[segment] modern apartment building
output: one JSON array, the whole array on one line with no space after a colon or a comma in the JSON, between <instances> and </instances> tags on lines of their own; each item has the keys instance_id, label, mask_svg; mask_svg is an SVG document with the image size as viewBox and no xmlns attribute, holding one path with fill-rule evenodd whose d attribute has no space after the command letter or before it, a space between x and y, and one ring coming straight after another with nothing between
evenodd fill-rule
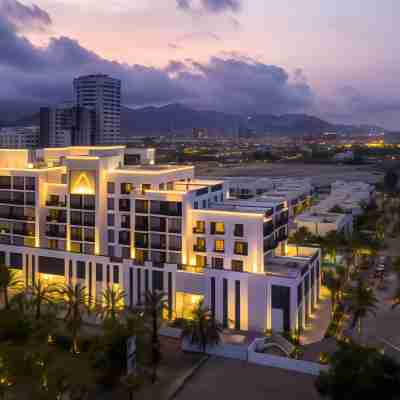
<instances>
[{"instance_id":1,"label":"modern apartment building","mask_svg":"<svg viewBox=\"0 0 400 400\"><path fill-rule=\"evenodd\" d=\"M74 97L75 105L91 109L95 112L95 126L93 144L112 144L119 143L120 136L121 114L121 81L108 76L100 75L89 75L76 78L73 83L74 91Z\"/></svg>"},{"instance_id":2,"label":"modern apartment building","mask_svg":"<svg viewBox=\"0 0 400 400\"><path fill-rule=\"evenodd\" d=\"M93 140L95 123L94 116L94 112L87 108L78 106L74 106L70 103L66 103L53 107L42 107L40 110L40 138L39 142L41 147L62 147L74 145L90 145Z\"/></svg>"},{"instance_id":3,"label":"modern apartment building","mask_svg":"<svg viewBox=\"0 0 400 400\"><path fill-rule=\"evenodd\" d=\"M22 127L8 127L0 128L0 148L13 148L17 149L21 148L26 149L37 148L39 141L39 127L35 126L26 126Z\"/></svg>"},{"instance_id":4,"label":"modern apartment building","mask_svg":"<svg viewBox=\"0 0 400 400\"><path fill-rule=\"evenodd\" d=\"M126 148L122 146L104 147L72 147L35 150L0 150L0 262L16 270L27 285L39 279L55 282L65 281L80 282L87 287L91 301L101 301L101 292L110 285L117 285L126 292L126 304L130 306L141 305L145 290L162 290L169 304L168 318L189 318L194 305L203 299L217 319L230 329L261 332L303 329L311 320L311 315L318 302L320 290L320 250L315 248L292 248L287 243L288 205L286 201L243 200L229 199L227 183L220 180L197 180L192 166L154 165L154 150Z\"/></svg>"}]
</instances>

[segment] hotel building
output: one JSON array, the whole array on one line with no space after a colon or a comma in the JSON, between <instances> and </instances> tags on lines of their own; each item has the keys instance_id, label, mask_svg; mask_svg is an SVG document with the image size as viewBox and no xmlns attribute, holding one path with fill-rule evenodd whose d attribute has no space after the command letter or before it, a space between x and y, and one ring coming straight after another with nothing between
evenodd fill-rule
<instances>
[{"instance_id":1,"label":"hotel building","mask_svg":"<svg viewBox=\"0 0 400 400\"><path fill-rule=\"evenodd\" d=\"M287 245L289 211L287 202L281 199L253 200L229 199L228 184L221 180L197 180L192 166L155 165L153 149L133 149L122 146L82 147L48 148L37 150L0 150L0 262L16 270L27 285L39 279L57 282L80 282L85 285L92 302L101 301L101 292L110 285L117 285L126 292L126 306L141 305L145 290L159 290L164 292L168 301L168 318L187 318L196 303L203 299L217 319L227 328L255 332L292 330L304 328L318 302L320 290L320 250L315 248L294 248Z\"/></svg>"}]
</instances>

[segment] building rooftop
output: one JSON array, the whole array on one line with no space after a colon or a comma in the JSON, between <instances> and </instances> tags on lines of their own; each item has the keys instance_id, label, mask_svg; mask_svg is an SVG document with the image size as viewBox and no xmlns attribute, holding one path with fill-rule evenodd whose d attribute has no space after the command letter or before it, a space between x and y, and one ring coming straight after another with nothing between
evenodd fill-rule
<instances>
[{"instance_id":1,"label":"building rooftop","mask_svg":"<svg viewBox=\"0 0 400 400\"><path fill-rule=\"evenodd\" d=\"M304 212L296 217L296 221L310 222L321 223L336 223L338 222L346 216L343 214L338 213L322 212Z\"/></svg>"},{"instance_id":2,"label":"building rooftop","mask_svg":"<svg viewBox=\"0 0 400 400\"><path fill-rule=\"evenodd\" d=\"M265 266L267 275L281 276L285 278L292 278L294 279L301 275L305 269L307 269L310 262L310 258L300 257L271 256L273 257L268 258Z\"/></svg>"}]
</instances>

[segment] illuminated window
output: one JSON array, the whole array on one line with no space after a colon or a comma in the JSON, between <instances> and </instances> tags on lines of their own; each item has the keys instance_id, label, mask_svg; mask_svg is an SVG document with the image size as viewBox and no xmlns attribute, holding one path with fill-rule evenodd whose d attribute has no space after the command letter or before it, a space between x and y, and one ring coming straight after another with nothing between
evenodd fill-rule
<instances>
[{"instance_id":1,"label":"illuminated window","mask_svg":"<svg viewBox=\"0 0 400 400\"><path fill-rule=\"evenodd\" d=\"M247 242L240 242L236 241L234 245L234 253L238 255L243 255L247 256L248 254L248 246Z\"/></svg>"},{"instance_id":2,"label":"illuminated window","mask_svg":"<svg viewBox=\"0 0 400 400\"><path fill-rule=\"evenodd\" d=\"M210 228L211 234L224 234L225 232L225 227L223 222L211 222L211 224Z\"/></svg>"},{"instance_id":3,"label":"illuminated window","mask_svg":"<svg viewBox=\"0 0 400 400\"><path fill-rule=\"evenodd\" d=\"M200 234L204 234L205 232L205 222L203 221L196 221L196 225L194 229L193 228L193 233Z\"/></svg>"},{"instance_id":4,"label":"illuminated window","mask_svg":"<svg viewBox=\"0 0 400 400\"><path fill-rule=\"evenodd\" d=\"M207 257L202 255L196 255L196 267L203 268L207 266Z\"/></svg>"},{"instance_id":5,"label":"illuminated window","mask_svg":"<svg viewBox=\"0 0 400 400\"><path fill-rule=\"evenodd\" d=\"M214 251L217 252L224 252L224 240L218 239L219 240L215 240L215 244Z\"/></svg>"},{"instance_id":6,"label":"illuminated window","mask_svg":"<svg viewBox=\"0 0 400 400\"><path fill-rule=\"evenodd\" d=\"M205 238L197 238L196 240L196 244L194 246L194 251L206 251L206 242Z\"/></svg>"},{"instance_id":7,"label":"illuminated window","mask_svg":"<svg viewBox=\"0 0 400 400\"><path fill-rule=\"evenodd\" d=\"M133 189L133 187L131 183L121 183L121 194L130 194Z\"/></svg>"},{"instance_id":8,"label":"illuminated window","mask_svg":"<svg viewBox=\"0 0 400 400\"><path fill-rule=\"evenodd\" d=\"M192 294L183 292L176 292L176 305L175 309L176 313L176 318L189 319L193 319L193 313L196 308L200 302L204 299L203 295Z\"/></svg>"}]
</instances>

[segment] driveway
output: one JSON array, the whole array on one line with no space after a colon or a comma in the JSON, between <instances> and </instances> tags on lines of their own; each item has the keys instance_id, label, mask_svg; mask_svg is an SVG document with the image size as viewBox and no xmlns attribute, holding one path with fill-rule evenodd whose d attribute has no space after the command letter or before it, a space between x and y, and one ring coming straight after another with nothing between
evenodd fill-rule
<instances>
[{"instance_id":1,"label":"driveway","mask_svg":"<svg viewBox=\"0 0 400 400\"><path fill-rule=\"evenodd\" d=\"M317 400L321 399L314 387L315 377L309 375L287 371L282 369L266 367L248 363L243 361L219 358L212 358L204 364L178 394L176 400L219 400L223 399L236 400L261 400L270 399L289 400L298 399Z\"/></svg>"}]
</instances>

